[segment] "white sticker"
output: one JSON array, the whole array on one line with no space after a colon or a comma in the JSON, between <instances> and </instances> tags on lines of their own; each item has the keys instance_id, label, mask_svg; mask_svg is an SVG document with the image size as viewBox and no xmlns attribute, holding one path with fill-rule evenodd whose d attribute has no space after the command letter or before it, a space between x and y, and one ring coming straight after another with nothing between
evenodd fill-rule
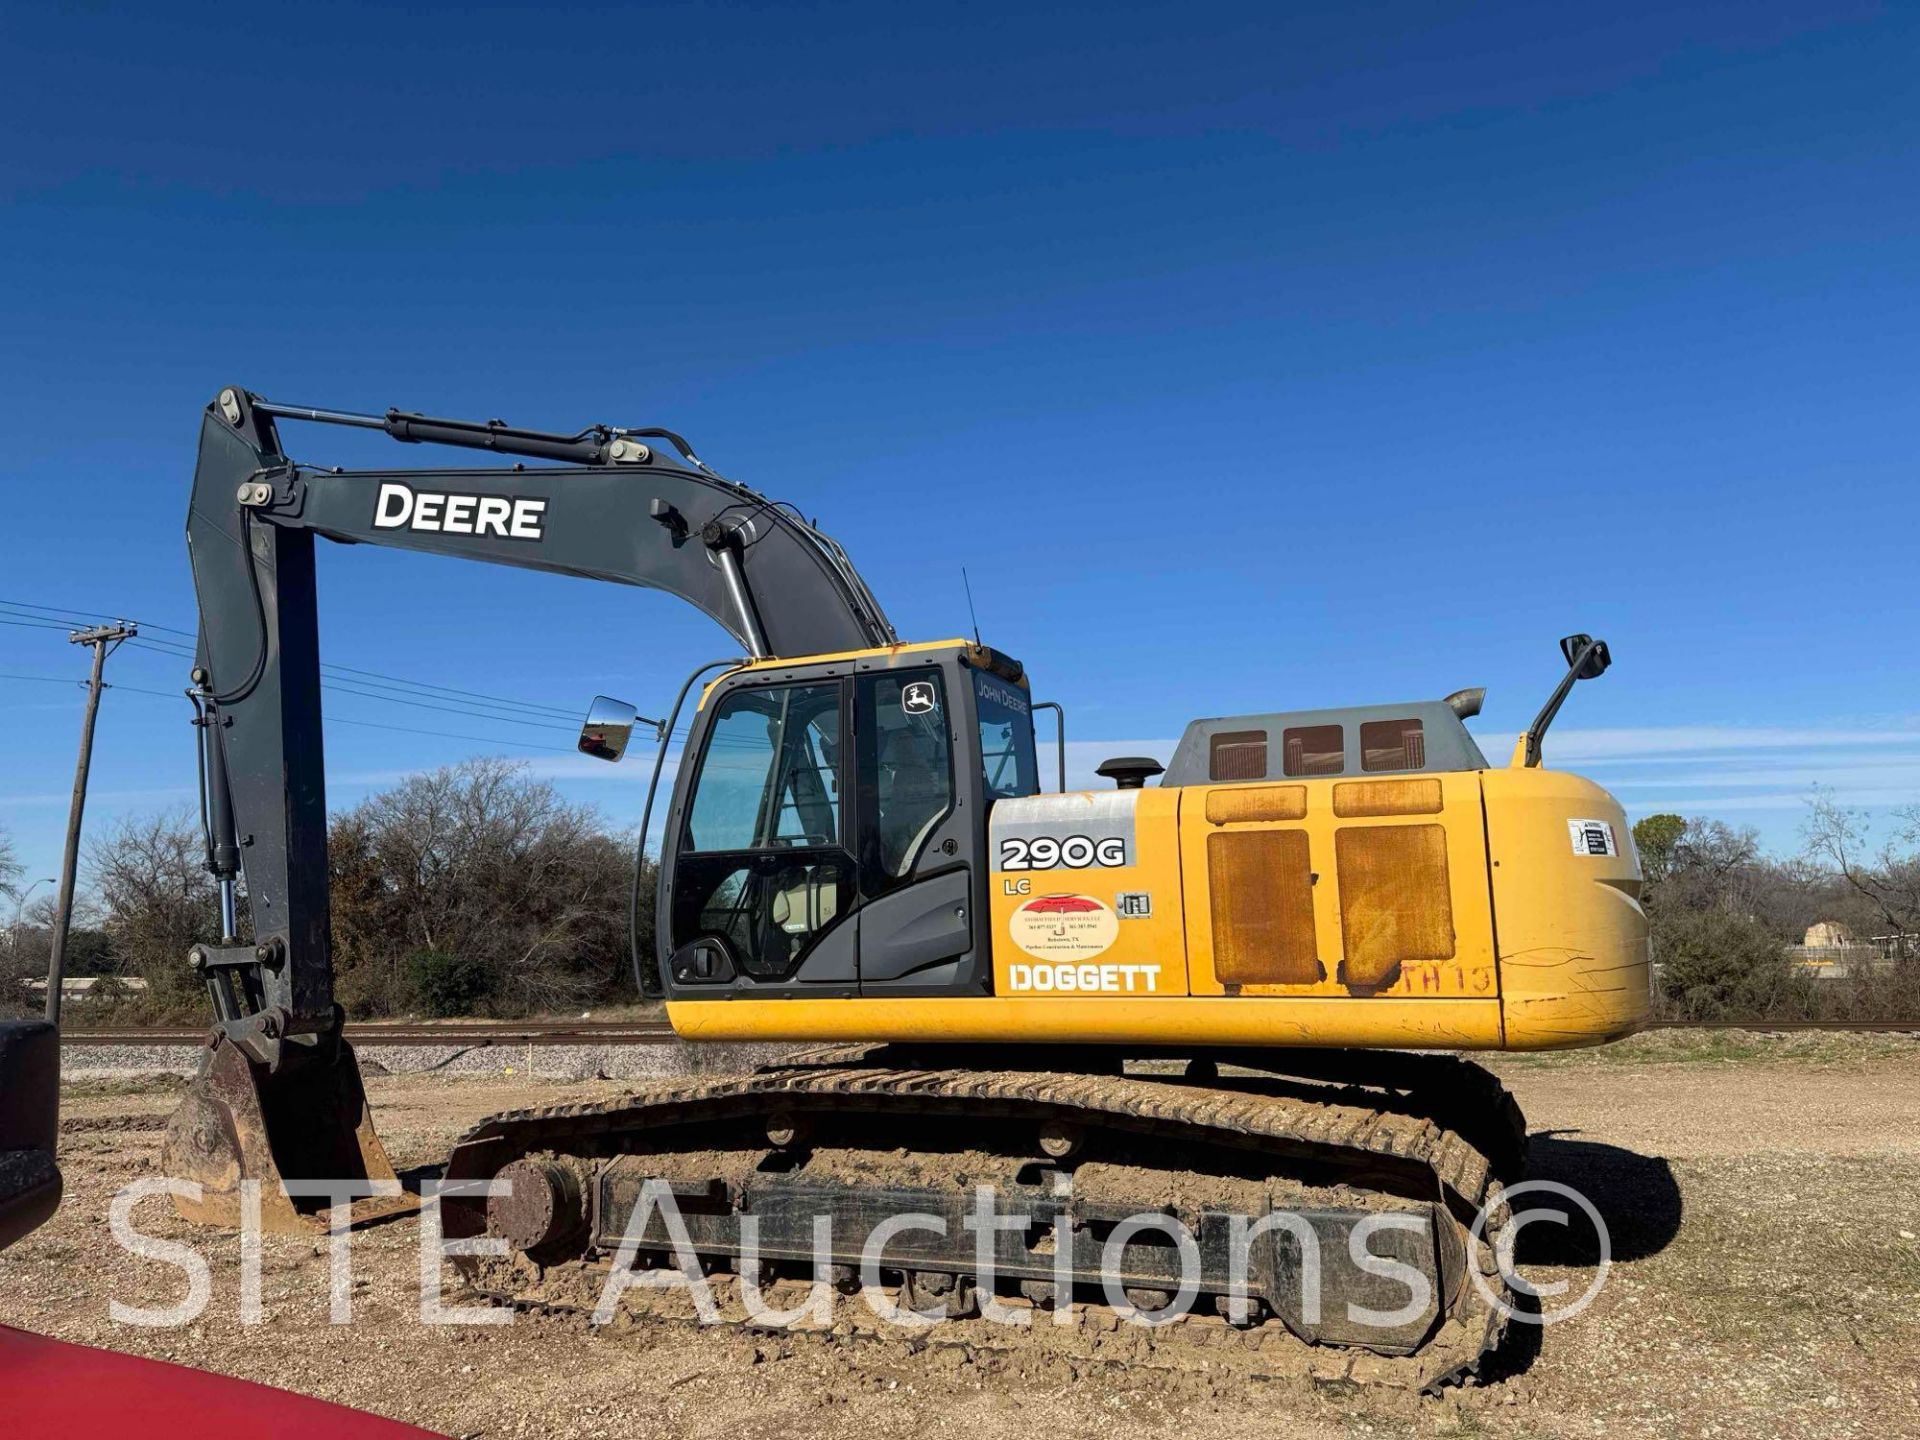
<instances>
[{"instance_id":1,"label":"white sticker","mask_svg":"<svg viewBox=\"0 0 1920 1440\"><path fill-rule=\"evenodd\" d=\"M1021 950L1038 959L1084 959L1100 955L1113 945L1118 935L1118 918L1110 908L1092 896L1053 893L1027 901L1016 910L1009 923L1010 936Z\"/></svg>"},{"instance_id":2,"label":"white sticker","mask_svg":"<svg viewBox=\"0 0 1920 1440\"><path fill-rule=\"evenodd\" d=\"M1613 857L1619 853L1613 825L1609 821L1594 819L1570 819L1568 822L1573 852L1578 855L1597 857Z\"/></svg>"}]
</instances>

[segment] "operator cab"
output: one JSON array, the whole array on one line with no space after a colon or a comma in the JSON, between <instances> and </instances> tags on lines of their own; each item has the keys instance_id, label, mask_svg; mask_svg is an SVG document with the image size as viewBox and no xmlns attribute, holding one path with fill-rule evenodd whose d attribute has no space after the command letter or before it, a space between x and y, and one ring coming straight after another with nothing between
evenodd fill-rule
<instances>
[{"instance_id":1,"label":"operator cab","mask_svg":"<svg viewBox=\"0 0 1920 1440\"><path fill-rule=\"evenodd\" d=\"M1037 793L1038 775L1028 687L1020 664L982 646L953 641L802 662L764 661L730 672L710 689L693 724L664 836L658 950L668 992L721 995L985 994L991 983L990 949L984 932L986 815L996 800Z\"/></svg>"}]
</instances>

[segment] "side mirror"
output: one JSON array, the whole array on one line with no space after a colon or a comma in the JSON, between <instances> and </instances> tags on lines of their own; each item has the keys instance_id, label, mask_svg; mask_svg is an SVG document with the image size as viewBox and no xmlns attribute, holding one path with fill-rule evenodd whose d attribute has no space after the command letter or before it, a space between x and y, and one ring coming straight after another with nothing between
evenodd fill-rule
<instances>
[{"instance_id":1,"label":"side mirror","mask_svg":"<svg viewBox=\"0 0 1920 1440\"><path fill-rule=\"evenodd\" d=\"M1583 633L1562 638L1559 644L1568 667L1578 666L1575 678L1583 680L1597 678L1610 667L1610 654L1605 641L1596 641Z\"/></svg>"},{"instance_id":2,"label":"side mirror","mask_svg":"<svg viewBox=\"0 0 1920 1440\"><path fill-rule=\"evenodd\" d=\"M1599 677L1610 667L1610 653L1605 642L1584 634L1576 634L1560 640L1560 647L1569 668L1528 730L1522 733L1516 746L1513 764L1520 767L1537 767L1541 762L1543 737L1577 681Z\"/></svg>"},{"instance_id":3,"label":"side mirror","mask_svg":"<svg viewBox=\"0 0 1920 1440\"><path fill-rule=\"evenodd\" d=\"M620 760L627 749L633 729L639 718L636 708L628 703L600 695L593 702L579 736L578 748L581 753L610 762Z\"/></svg>"}]
</instances>

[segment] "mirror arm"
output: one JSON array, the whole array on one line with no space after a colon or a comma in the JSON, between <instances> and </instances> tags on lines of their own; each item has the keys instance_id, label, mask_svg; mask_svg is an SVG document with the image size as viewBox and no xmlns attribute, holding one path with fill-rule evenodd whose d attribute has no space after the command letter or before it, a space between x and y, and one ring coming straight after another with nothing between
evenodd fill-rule
<instances>
[{"instance_id":1,"label":"mirror arm","mask_svg":"<svg viewBox=\"0 0 1920 1440\"><path fill-rule=\"evenodd\" d=\"M1543 738L1581 674L1590 657L1604 642L1590 639L1573 657L1568 670L1522 737L1522 764L1529 769L1541 764Z\"/></svg>"}]
</instances>

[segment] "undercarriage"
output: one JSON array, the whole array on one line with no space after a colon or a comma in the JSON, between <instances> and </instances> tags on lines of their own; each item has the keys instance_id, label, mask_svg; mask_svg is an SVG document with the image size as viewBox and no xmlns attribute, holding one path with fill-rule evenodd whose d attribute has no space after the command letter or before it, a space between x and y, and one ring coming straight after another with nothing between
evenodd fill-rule
<instances>
[{"instance_id":1,"label":"undercarriage","mask_svg":"<svg viewBox=\"0 0 1920 1440\"><path fill-rule=\"evenodd\" d=\"M578 1312L598 1323L649 1317L960 1347L982 1359L1040 1344L1087 1363L1178 1363L1184 1355L1252 1375L1287 1372L1428 1391L1474 1374L1503 1334L1508 1297L1493 1256L1507 1219L1500 1195L1524 1167L1524 1126L1510 1097L1485 1070L1448 1057L1312 1052L1135 1058L1093 1053L1062 1070L1062 1055L948 1053L847 1046L745 1076L665 1081L615 1103L515 1112L484 1121L453 1150L442 1217L449 1239L493 1237L504 1254L456 1260L471 1288L499 1304Z\"/></svg>"}]
</instances>

